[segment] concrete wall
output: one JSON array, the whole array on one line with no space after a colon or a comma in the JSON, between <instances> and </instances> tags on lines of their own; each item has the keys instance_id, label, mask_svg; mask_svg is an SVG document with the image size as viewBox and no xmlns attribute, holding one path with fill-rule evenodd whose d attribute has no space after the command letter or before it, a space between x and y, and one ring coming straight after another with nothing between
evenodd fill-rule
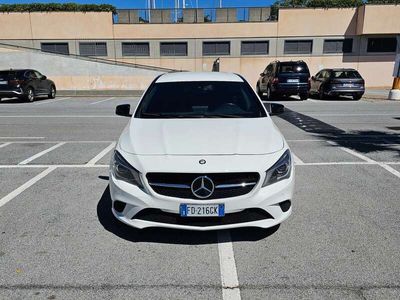
<instances>
[{"instance_id":1,"label":"concrete wall","mask_svg":"<svg viewBox=\"0 0 400 300\"><path fill-rule=\"evenodd\" d=\"M396 34L400 33L400 5L368 5L364 7L364 14L362 34Z\"/></svg>"},{"instance_id":2,"label":"concrete wall","mask_svg":"<svg viewBox=\"0 0 400 300\"><path fill-rule=\"evenodd\" d=\"M0 69L5 69L32 68L39 71L54 81L58 90L144 90L157 75L161 74L161 72L129 67L93 62L89 61L39 52L25 51L21 51L5 48L0 48Z\"/></svg>"}]
</instances>

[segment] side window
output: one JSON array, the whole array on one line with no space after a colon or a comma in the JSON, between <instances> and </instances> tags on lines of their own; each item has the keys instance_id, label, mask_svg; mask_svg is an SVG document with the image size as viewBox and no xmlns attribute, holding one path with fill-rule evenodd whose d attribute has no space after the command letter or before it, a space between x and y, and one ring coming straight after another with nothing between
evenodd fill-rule
<instances>
[{"instance_id":1,"label":"side window","mask_svg":"<svg viewBox=\"0 0 400 300\"><path fill-rule=\"evenodd\" d=\"M322 74L322 71L318 72L315 76L315 78L319 78L317 79L321 78Z\"/></svg>"},{"instance_id":2,"label":"side window","mask_svg":"<svg viewBox=\"0 0 400 300\"><path fill-rule=\"evenodd\" d=\"M33 71L33 72L35 75L35 77L40 79L42 76L42 74L37 71Z\"/></svg>"},{"instance_id":3,"label":"side window","mask_svg":"<svg viewBox=\"0 0 400 300\"><path fill-rule=\"evenodd\" d=\"M267 75L271 75L273 68L273 66L272 65L268 65L267 69L266 70L267 72L266 73Z\"/></svg>"},{"instance_id":4,"label":"side window","mask_svg":"<svg viewBox=\"0 0 400 300\"><path fill-rule=\"evenodd\" d=\"M26 71L25 76L26 78L31 79L35 79L36 77L34 73L32 72L34 71Z\"/></svg>"}]
</instances>

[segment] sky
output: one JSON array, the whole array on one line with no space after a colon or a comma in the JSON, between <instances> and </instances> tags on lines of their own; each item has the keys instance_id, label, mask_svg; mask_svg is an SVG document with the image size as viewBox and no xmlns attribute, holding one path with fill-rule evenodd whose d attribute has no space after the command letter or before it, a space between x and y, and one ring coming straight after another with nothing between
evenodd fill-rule
<instances>
[{"instance_id":1,"label":"sky","mask_svg":"<svg viewBox=\"0 0 400 300\"><path fill-rule=\"evenodd\" d=\"M0 0L0 4L32 3L37 2L43 3L48 2L64 3L73 2L85 4L111 4L119 8L146 8L147 0L65 0L61 1L53 0L11 0L13 1L5 0ZM223 7L238 7L261 6L268 6L275 1L271 0L185 0L186 2L186 7L195 7L197 2L199 7L214 7L218 6L220 1L222 1ZM175 0L156 0L156 8L164 8L173 7ZM182 5L183 0L179 0L181 4Z\"/></svg>"}]
</instances>

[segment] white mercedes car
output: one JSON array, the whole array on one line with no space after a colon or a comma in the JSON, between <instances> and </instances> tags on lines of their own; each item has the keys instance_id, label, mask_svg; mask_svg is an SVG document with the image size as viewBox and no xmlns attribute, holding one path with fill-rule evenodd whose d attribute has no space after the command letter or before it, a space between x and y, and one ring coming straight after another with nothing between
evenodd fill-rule
<instances>
[{"instance_id":1,"label":"white mercedes car","mask_svg":"<svg viewBox=\"0 0 400 300\"><path fill-rule=\"evenodd\" d=\"M268 228L283 222L291 213L291 204L294 186L294 165L288 145L269 115L263 104L249 84L240 75L216 72L204 73L179 72L163 74L154 80L142 97L132 116L128 104L117 106L116 114L131 117L118 142L110 166L110 190L112 202L112 211L116 218L124 223L137 228L160 227L205 231L243 227L255 227Z\"/></svg>"}]
</instances>

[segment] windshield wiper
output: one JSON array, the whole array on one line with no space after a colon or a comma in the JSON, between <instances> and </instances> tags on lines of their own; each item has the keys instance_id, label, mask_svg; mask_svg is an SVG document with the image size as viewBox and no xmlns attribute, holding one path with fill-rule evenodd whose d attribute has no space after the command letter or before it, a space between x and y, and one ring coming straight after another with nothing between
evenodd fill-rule
<instances>
[{"instance_id":1,"label":"windshield wiper","mask_svg":"<svg viewBox=\"0 0 400 300\"><path fill-rule=\"evenodd\" d=\"M206 114L205 117L210 118L240 118L244 117L244 116L229 114Z\"/></svg>"},{"instance_id":2,"label":"windshield wiper","mask_svg":"<svg viewBox=\"0 0 400 300\"><path fill-rule=\"evenodd\" d=\"M203 118L206 116L203 114L179 114L161 113L150 113L142 112L141 115L147 117L166 118Z\"/></svg>"}]
</instances>

